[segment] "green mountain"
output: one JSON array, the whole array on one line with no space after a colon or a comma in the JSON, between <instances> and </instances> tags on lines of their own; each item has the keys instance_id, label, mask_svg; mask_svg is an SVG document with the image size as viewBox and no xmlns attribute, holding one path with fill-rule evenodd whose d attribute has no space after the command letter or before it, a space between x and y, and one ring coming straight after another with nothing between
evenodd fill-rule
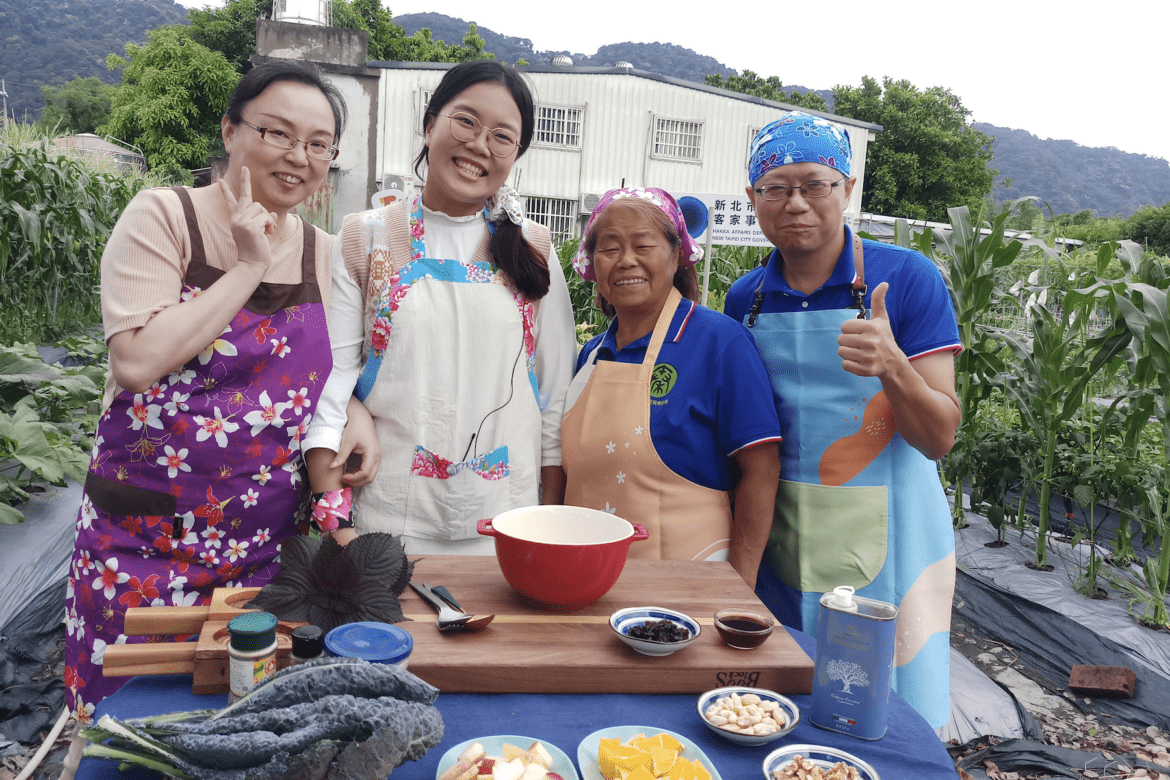
<instances>
[{"instance_id":1,"label":"green mountain","mask_svg":"<svg viewBox=\"0 0 1170 780\"><path fill-rule=\"evenodd\" d=\"M162 25L180 23L185 20L186 9L170 0L0 0L0 75L5 81L10 115L21 121L37 119L44 105L40 86L61 84L74 78L95 76L108 83L119 83L120 75L107 69L105 63L107 54L124 55L126 42L144 43L146 31Z\"/></svg>"},{"instance_id":2,"label":"green mountain","mask_svg":"<svg viewBox=\"0 0 1170 780\"><path fill-rule=\"evenodd\" d=\"M993 188L993 196L999 203L1032 194L1048 203L1054 213L1074 213L1088 208L1100 217L1118 216L1127 217L1146 205L1159 206L1170 201L1170 165L1166 160L1141 154L1128 153L1114 148L1085 147L1068 140L1041 139L1026 131L975 122L976 129L994 138L993 144L994 158L991 165L999 170Z\"/></svg>"}]
</instances>

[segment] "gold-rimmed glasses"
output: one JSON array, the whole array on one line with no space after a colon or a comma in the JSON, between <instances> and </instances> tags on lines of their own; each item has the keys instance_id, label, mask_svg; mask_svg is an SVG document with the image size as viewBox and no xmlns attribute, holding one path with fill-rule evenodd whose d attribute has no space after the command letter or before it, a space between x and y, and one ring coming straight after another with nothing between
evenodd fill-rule
<instances>
[{"instance_id":1,"label":"gold-rimmed glasses","mask_svg":"<svg viewBox=\"0 0 1170 780\"><path fill-rule=\"evenodd\" d=\"M483 125L475 116L462 112L455 112L451 114L441 115L449 118L451 135L461 142L470 142L476 139L484 129ZM488 132L487 146L491 154L497 157L508 157L518 148L519 140L513 132L505 128L490 128Z\"/></svg>"}]
</instances>

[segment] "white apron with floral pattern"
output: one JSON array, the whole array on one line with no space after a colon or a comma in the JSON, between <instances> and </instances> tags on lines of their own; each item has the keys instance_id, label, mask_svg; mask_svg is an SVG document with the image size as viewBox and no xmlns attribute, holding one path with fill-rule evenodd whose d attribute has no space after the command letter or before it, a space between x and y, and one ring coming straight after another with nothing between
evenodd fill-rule
<instances>
[{"instance_id":1,"label":"white apron with floral pattern","mask_svg":"<svg viewBox=\"0 0 1170 780\"><path fill-rule=\"evenodd\" d=\"M375 482L363 488L355 500L355 521L360 532L380 531L402 535L408 554L494 554L494 539L476 534L476 522L512 508L538 503L541 427L535 368L535 304L521 295L491 258L487 231L474 257L468 261L428 257L421 197L416 195L407 205L408 223L386 225L387 231L410 230L411 258L392 258L392 269L377 301L369 353L355 392L374 416L383 453L382 469ZM384 220L387 210L371 211L366 220ZM368 237L377 230L373 223L362 226Z\"/></svg>"}]
</instances>

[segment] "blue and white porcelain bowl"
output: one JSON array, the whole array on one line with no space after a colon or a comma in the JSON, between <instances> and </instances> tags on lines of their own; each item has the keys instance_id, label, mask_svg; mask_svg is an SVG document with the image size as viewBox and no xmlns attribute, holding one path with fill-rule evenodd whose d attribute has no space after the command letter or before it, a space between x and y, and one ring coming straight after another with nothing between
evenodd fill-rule
<instances>
[{"instance_id":1,"label":"blue and white porcelain bowl","mask_svg":"<svg viewBox=\"0 0 1170 780\"><path fill-rule=\"evenodd\" d=\"M666 656L688 646L699 636L701 628L697 621L683 613L671 609L654 606L624 608L612 614L609 621L610 626L620 639L639 653L652 656ZM628 634L633 627L661 620L667 620L679 627L688 630L690 634L689 639L673 642L666 642L634 638Z\"/></svg>"},{"instance_id":2,"label":"blue and white porcelain bowl","mask_svg":"<svg viewBox=\"0 0 1170 780\"><path fill-rule=\"evenodd\" d=\"M761 746L786 735L794 729L801 719L800 710L792 700L770 690L748 687L732 686L712 690L700 695L697 701L697 713L707 727L717 734L736 744L752 746ZM733 693L741 697L748 695L755 695L762 701L774 702L775 706L766 708L775 712L772 717L779 721L777 714L783 718L783 722L777 731L766 735L751 734L740 731L730 731L711 721L707 711L721 698L731 698Z\"/></svg>"},{"instance_id":3,"label":"blue and white porcelain bowl","mask_svg":"<svg viewBox=\"0 0 1170 780\"><path fill-rule=\"evenodd\" d=\"M808 744L793 744L776 749L765 758L762 765L763 774L766 780L774 780L774 772L788 766L798 754L806 760L823 771L827 771L838 762L842 762L856 770L861 780L880 780L880 776L874 768L866 762L851 754L835 748Z\"/></svg>"}]
</instances>

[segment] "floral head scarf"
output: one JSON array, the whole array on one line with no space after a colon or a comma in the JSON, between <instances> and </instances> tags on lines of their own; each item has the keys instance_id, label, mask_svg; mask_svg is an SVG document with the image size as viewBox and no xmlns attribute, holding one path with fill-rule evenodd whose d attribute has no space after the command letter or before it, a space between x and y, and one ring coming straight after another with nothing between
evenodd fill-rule
<instances>
[{"instance_id":1,"label":"floral head scarf","mask_svg":"<svg viewBox=\"0 0 1170 780\"><path fill-rule=\"evenodd\" d=\"M609 190L604 194L592 212L586 225L584 236L587 236L591 227L607 206L620 199L636 198L649 201L665 214L679 235L682 243L681 250L680 267L693 266L702 259L703 251L689 234L681 211L675 199L664 190L657 188L643 188L629 187L620 189ZM573 267L585 281L595 281L595 274L591 259L586 253L584 237L573 261Z\"/></svg>"},{"instance_id":2,"label":"floral head scarf","mask_svg":"<svg viewBox=\"0 0 1170 780\"><path fill-rule=\"evenodd\" d=\"M774 168L789 164L809 162L825 165L836 170L846 177L850 176L852 151L848 132L825 119L802 112L793 111L763 128L751 143L749 163L749 182L754 185L765 173Z\"/></svg>"}]
</instances>

